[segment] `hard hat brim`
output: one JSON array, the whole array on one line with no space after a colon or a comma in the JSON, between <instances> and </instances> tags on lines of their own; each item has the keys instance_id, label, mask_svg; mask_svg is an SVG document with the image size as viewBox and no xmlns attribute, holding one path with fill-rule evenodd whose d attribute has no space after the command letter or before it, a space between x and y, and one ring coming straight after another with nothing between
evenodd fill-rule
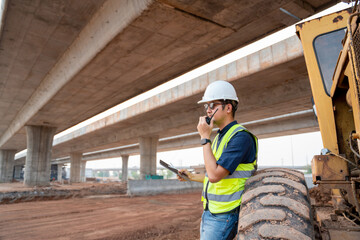
<instances>
[{"instance_id":1,"label":"hard hat brim","mask_svg":"<svg viewBox=\"0 0 360 240\"><path fill-rule=\"evenodd\" d=\"M197 102L197 104L199 104L213 101L218 100L232 100L238 102L239 102L238 98L234 99L203 99Z\"/></svg>"},{"instance_id":2,"label":"hard hat brim","mask_svg":"<svg viewBox=\"0 0 360 240\"><path fill-rule=\"evenodd\" d=\"M199 104L208 102L209 101L203 99L197 102Z\"/></svg>"}]
</instances>

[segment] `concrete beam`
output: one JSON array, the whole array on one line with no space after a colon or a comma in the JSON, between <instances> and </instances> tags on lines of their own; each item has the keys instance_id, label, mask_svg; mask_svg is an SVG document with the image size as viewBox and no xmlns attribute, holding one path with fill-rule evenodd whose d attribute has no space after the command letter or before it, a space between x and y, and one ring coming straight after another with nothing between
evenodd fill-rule
<instances>
[{"instance_id":1,"label":"concrete beam","mask_svg":"<svg viewBox=\"0 0 360 240\"><path fill-rule=\"evenodd\" d=\"M14 158L16 151L17 150L0 150L0 183L12 182L13 178L14 164Z\"/></svg>"},{"instance_id":2,"label":"concrete beam","mask_svg":"<svg viewBox=\"0 0 360 240\"><path fill-rule=\"evenodd\" d=\"M273 118L271 121L271 117L268 123L256 123L256 121L245 124L246 127L256 135L260 139L290 135L302 133L312 132L319 131L319 127L314 113L311 110L302 112L306 114L288 114L282 119Z\"/></svg>"},{"instance_id":3,"label":"concrete beam","mask_svg":"<svg viewBox=\"0 0 360 240\"><path fill-rule=\"evenodd\" d=\"M0 148L4 146L34 115L39 112L46 103L79 72L117 35L132 21L141 14L141 12L153 1L149 0L136 0L130 1L108 0L104 4L84 28L76 39L58 61L57 63L46 76L36 90L31 96L18 113L5 132L0 138Z\"/></svg>"},{"instance_id":4,"label":"concrete beam","mask_svg":"<svg viewBox=\"0 0 360 240\"><path fill-rule=\"evenodd\" d=\"M0 3L0 40L1 40L3 29L5 21L6 12L7 10L7 6L9 1L7 0L2 0Z\"/></svg>"},{"instance_id":5,"label":"concrete beam","mask_svg":"<svg viewBox=\"0 0 360 240\"><path fill-rule=\"evenodd\" d=\"M116 158L120 156L132 155L135 153L139 154L140 153L139 148L139 144L131 144L133 145L128 145L113 149L109 151L101 151L90 153L84 153L83 156L83 160L88 161L96 160L101 159L112 158Z\"/></svg>"},{"instance_id":6,"label":"concrete beam","mask_svg":"<svg viewBox=\"0 0 360 240\"><path fill-rule=\"evenodd\" d=\"M21 179L21 173L24 166L22 165L15 165L14 168L14 179Z\"/></svg>"},{"instance_id":7,"label":"concrete beam","mask_svg":"<svg viewBox=\"0 0 360 240\"><path fill-rule=\"evenodd\" d=\"M81 161L81 165L80 168L81 166L80 178L81 182L86 182L86 165L87 161Z\"/></svg>"},{"instance_id":8,"label":"concrete beam","mask_svg":"<svg viewBox=\"0 0 360 240\"><path fill-rule=\"evenodd\" d=\"M156 175L156 158L158 141L158 137L157 136L153 136L151 137L142 137L139 139L140 157L140 179L144 180L147 174L148 175Z\"/></svg>"},{"instance_id":9,"label":"concrete beam","mask_svg":"<svg viewBox=\"0 0 360 240\"><path fill-rule=\"evenodd\" d=\"M26 126L27 136L27 151L25 167L25 171L24 184L28 186L45 186L49 185L50 181L51 159L51 153L54 133L55 134L56 127L40 126Z\"/></svg>"},{"instance_id":10,"label":"concrete beam","mask_svg":"<svg viewBox=\"0 0 360 240\"><path fill-rule=\"evenodd\" d=\"M123 182L126 182L128 179L128 163L129 155L121 155L122 161L122 178L121 178Z\"/></svg>"},{"instance_id":11,"label":"concrete beam","mask_svg":"<svg viewBox=\"0 0 360 240\"><path fill-rule=\"evenodd\" d=\"M81 182L81 162L82 154L80 153L71 153L70 156L70 164L71 162L70 171L70 183L77 183Z\"/></svg>"},{"instance_id":12,"label":"concrete beam","mask_svg":"<svg viewBox=\"0 0 360 240\"><path fill-rule=\"evenodd\" d=\"M58 169L57 174L57 180L61 183L63 183L62 174L62 169L64 165L65 164L57 164L57 171Z\"/></svg>"}]
</instances>

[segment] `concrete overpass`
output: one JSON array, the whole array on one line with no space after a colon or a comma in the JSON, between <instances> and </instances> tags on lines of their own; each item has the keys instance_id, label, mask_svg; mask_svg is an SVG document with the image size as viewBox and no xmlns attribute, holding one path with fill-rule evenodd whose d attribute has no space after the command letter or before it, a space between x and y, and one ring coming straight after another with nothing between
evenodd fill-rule
<instances>
[{"instance_id":1,"label":"concrete overpass","mask_svg":"<svg viewBox=\"0 0 360 240\"><path fill-rule=\"evenodd\" d=\"M305 65L299 40L295 36L214 70L190 81L145 100L61 137L54 140L53 153L54 158L66 156L70 153L85 153L119 146L140 143L137 147L122 149L125 163L128 155L135 151L141 155L141 168L143 175L150 174L155 174L157 145L159 139L192 132L196 129L196 125L199 116L203 114L202 106L196 104L208 84L217 79L224 79L233 83L238 93L241 105L236 115L239 122L255 122L245 125L261 137L274 136L318 130L317 123L312 113L307 110L311 109L311 93ZM196 134L186 138L187 147L198 146L198 137ZM275 117L299 111L306 111L306 114L299 116L290 116L282 118ZM159 141L159 147L169 151L169 140ZM70 163L80 162L81 155L70 155ZM172 145L173 148L180 148L185 136ZM99 154L92 154L84 156L84 160L93 158ZM275 118L271 121L260 121L267 118ZM129 150L128 154L123 150Z\"/></svg>"},{"instance_id":2,"label":"concrete overpass","mask_svg":"<svg viewBox=\"0 0 360 240\"><path fill-rule=\"evenodd\" d=\"M29 1L12 0L7 2L5 21L1 26L0 57L1 86L0 91L0 112L2 116L0 120L0 145L2 162L11 162L15 152L27 148L28 152L27 160L28 170L26 184L30 185L46 183L47 175L31 174L37 166L39 172L49 168L48 160L51 154L51 142L53 135L119 103L224 54L295 22L295 17L304 18L337 2L328 0L308 1L289 0L280 2L270 2L262 0L240 3L231 0L211 5L205 0L189 1L165 0L121 1L117 0L99 1ZM88 146L77 146L76 152L88 149L100 149L127 142L120 139L104 144L92 143ZM245 120L258 117L247 103L255 97L242 101L248 116ZM159 115L159 121L164 120L178 121L175 116L169 117ZM173 129L165 132L168 136L178 134L179 130ZM251 84L245 80L240 84L252 90ZM142 136L155 134L146 130ZM276 112L281 114L292 110L288 109ZM54 149L55 156L64 154ZM202 87L195 92L201 96ZM142 116L136 116L133 120L139 121ZM39 146L47 146L42 151ZM297 81L292 78L286 81ZM190 108L186 114L192 113ZM1 181L9 181L6 177ZM63 143L64 149L69 148ZM198 97L194 95L192 100Z\"/></svg>"},{"instance_id":3,"label":"concrete overpass","mask_svg":"<svg viewBox=\"0 0 360 240\"><path fill-rule=\"evenodd\" d=\"M53 151L53 164L62 164L70 162L81 170L86 168L80 164L86 165L86 161L116 157L123 157L123 168L127 168L127 160L129 155L148 153L153 154L141 157L141 163L143 174L155 174L156 164L156 152L199 146L199 135L194 131L199 116L203 114L202 106L198 106L196 103L209 83L220 78L232 82L235 86L239 95L240 103L243 103L236 115L237 120L261 138L306 132L318 130L318 125L311 109L311 93L301 46L297 36L292 37L221 67L183 84L165 91L129 107L116 112L111 115L54 140ZM76 170L77 175L81 178L80 170ZM266 86L266 91L262 88L256 86ZM271 80L263 76L272 76ZM255 82L255 87L249 88Z\"/></svg>"}]
</instances>

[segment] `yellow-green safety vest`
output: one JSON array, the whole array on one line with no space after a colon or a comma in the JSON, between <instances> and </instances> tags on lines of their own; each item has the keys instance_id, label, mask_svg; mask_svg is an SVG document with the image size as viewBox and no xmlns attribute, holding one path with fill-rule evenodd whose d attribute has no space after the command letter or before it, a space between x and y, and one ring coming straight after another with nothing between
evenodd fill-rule
<instances>
[{"instance_id":1,"label":"yellow-green safety vest","mask_svg":"<svg viewBox=\"0 0 360 240\"><path fill-rule=\"evenodd\" d=\"M251 163L239 164L233 174L229 175L215 183L211 183L208 179L207 174L205 175L203 187L202 200L204 209L208 209L213 214L229 212L239 206L240 206L246 180L253 175L256 170L257 155L258 149L258 142L257 137L250 132L245 128L239 124L236 124L230 128L222 138L222 139L218 147L218 143L219 133L215 138L212 144L212 151L217 161L218 161L231 138L238 132L245 131L249 133L254 139L256 146L256 152L254 161Z\"/></svg>"}]
</instances>

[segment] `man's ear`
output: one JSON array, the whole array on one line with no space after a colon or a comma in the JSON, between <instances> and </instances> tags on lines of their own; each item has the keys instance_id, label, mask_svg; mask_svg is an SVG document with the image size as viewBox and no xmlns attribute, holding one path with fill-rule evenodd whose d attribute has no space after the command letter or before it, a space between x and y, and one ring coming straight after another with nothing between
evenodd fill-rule
<instances>
[{"instance_id":1,"label":"man's ear","mask_svg":"<svg viewBox=\"0 0 360 240\"><path fill-rule=\"evenodd\" d=\"M227 113L233 112L232 111L232 106L233 105L229 104L227 106Z\"/></svg>"}]
</instances>

